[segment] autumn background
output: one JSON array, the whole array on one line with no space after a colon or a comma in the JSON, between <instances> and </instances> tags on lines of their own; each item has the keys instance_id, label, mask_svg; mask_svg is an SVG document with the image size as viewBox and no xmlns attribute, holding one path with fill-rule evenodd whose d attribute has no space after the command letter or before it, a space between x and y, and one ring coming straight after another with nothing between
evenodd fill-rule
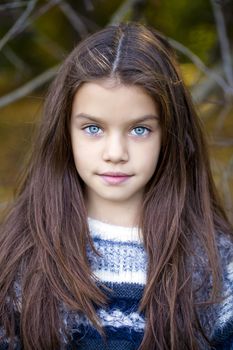
<instances>
[{"instance_id":1,"label":"autumn background","mask_svg":"<svg viewBox=\"0 0 233 350\"><path fill-rule=\"evenodd\" d=\"M49 84L61 62L76 44L87 35L111 23L132 20L151 25L165 34L176 51L180 62L184 79L191 92L208 137L212 168L215 180L229 216L233 223L233 70L232 66L233 58L232 40L233 36L233 0L227 0L124 0L66 0L29 0L27 1L0 1L0 207L4 208L13 198L19 175L24 167L28 155L36 126L42 112L44 98Z\"/></svg>"}]
</instances>

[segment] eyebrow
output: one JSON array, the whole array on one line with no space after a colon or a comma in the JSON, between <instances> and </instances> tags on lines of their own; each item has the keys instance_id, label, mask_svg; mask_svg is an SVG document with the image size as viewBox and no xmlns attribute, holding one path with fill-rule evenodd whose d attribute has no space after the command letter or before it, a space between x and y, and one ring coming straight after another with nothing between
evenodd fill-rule
<instances>
[{"instance_id":1,"label":"eyebrow","mask_svg":"<svg viewBox=\"0 0 233 350\"><path fill-rule=\"evenodd\" d=\"M143 122L151 120L159 120L159 117L157 115L153 114L149 114L137 118L133 118L127 122L130 123L136 123ZM80 113L76 115L75 114L75 119L81 119L79 118L85 119L99 123L103 122L104 121L100 119L102 118L98 118L94 116L84 113Z\"/></svg>"}]
</instances>

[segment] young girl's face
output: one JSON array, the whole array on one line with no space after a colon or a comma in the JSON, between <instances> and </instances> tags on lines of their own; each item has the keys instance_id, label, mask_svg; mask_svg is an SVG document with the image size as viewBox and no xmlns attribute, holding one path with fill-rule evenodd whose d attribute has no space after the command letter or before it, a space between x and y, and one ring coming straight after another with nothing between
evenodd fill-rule
<instances>
[{"instance_id":1,"label":"young girl's face","mask_svg":"<svg viewBox=\"0 0 233 350\"><path fill-rule=\"evenodd\" d=\"M71 139L74 159L77 171L85 184L88 203L94 201L100 204L104 201L110 203L121 203L129 201L138 205L142 199L145 187L155 171L160 150L161 140L161 133L158 107L152 98L140 86L127 86L120 84L114 84L109 80L100 80L84 83L77 91L73 101L71 120Z\"/></svg>"}]
</instances>

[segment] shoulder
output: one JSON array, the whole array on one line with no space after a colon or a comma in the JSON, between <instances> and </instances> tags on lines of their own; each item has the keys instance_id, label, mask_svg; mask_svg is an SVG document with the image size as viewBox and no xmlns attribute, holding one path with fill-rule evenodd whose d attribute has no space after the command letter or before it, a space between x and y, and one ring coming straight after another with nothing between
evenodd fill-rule
<instances>
[{"instance_id":1,"label":"shoulder","mask_svg":"<svg viewBox=\"0 0 233 350\"><path fill-rule=\"evenodd\" d=\"M217 309L218 311L216 323L216 327L213 333L212 337L216 345L216 349L229 350L233 350L233 240L232 236L227 234L219 233L217 237L217 246L219 252L222 276L222 291L223 301L219 304Z\"/></svg>"},{"instance_id":2,"label":"shoulder","mask_svg":"<svg viewBox=\"0 0 233 350\"><path fill-rule=\"evenodd\" d=\"M217 238L217 245L219 253L222 284L222 296L224 297L224 301L221 304L221 316L219 320L219 324L224 323L229 320L233 320L233 238L232 236L220 233Z\"/></svg>"},{"instance_id":3,"label":"shoulder","mask_svg":"<svg viewBox=\"0 0 233 350\"><path fill-rule=\"evenodd\" d=\"M224 326L216 330L214 335L213 338L213 342L216 350L233 350L233 319L230 320L224 324Z\"/></svg>"},{"instance_id":4,"label":"shoulder","mask_svg":"<svg viewBox=\"0 0 233 350\"><path fill-rule=\"evenodd\" d=\"M9 349L9 345L10 343L9 339L6 335L5 331L3 327L0 327L0 350L7 350ZM14 350L20 350L22 349L22 345L18 336L16 335L13 342Z\"/></svg>"},{"instance_id":5,"label":"shoulder","mask_svg":"<svg viewBox=\"0 0 233 350\"><path fill-rule=\"evenodd\" d=\"M230 309L226 309L226 307L228 303L233 304L233 235L219 233L217 237L217 246L219 254L220 268L221 273L222 277L222 282L223 296L226 297L227 303L225 302L224 306L225 306L225 312L227 311L231 311L231 316L233 312L232 307Z\"/></svg>"},{"instance_id":6,"label":"shoulder","mask_svg":"<svg viewBox=\"0 0 233 350\"><path fill-rule=\"evenodd\" d=\"M214 303L208 302L211 298L211 292L213 284L211 271L208 266L208 260L205 250L200 246L196 246L197 258L196 262L194 265L194 290L197 309L196 310L201 325L208 338L215 344L224 344L230 343L230 346L224 348L220 347L215 349L233 350L233 271L233 235L220 232L216 235L216 242L218 257L219 269L221 281L219 295L219 301Z\"/></svg>"},{"instance_id":7,"label":"shoulder","mask_svg":"<svg viewBox=\"0 0 233 350\"><path fill-rule=\"evenodd\" d=\"M233 262L233 232L232 234L219 232L216 237L217 246L221 259L221 260L225 265L232 264Z\"/></svg>"}]
</instances>

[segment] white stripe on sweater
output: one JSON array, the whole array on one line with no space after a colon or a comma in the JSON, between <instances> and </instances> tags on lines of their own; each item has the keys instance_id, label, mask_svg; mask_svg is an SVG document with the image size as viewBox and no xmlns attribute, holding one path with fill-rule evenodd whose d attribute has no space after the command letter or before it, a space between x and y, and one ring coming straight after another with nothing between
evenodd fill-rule
<instances>
[{"instance_id":1,"label":"white stripe on sweater","mask_svg":"<svg viewBox=\"0 0 233 350\"><path fill-rule=\"evenodd\" d=\"M225 282L225 293L224 293L227 297L222 304L220 308L220 313L218 321L219 326L222 327L223 327L225 323L226 323L232 319L233 321L233 296L232 292L233 282L233 262L231 262L227 267L227 278Z\"/></svg>"},{"instance_id":2,"label":"white stripe on sweater","mask_svg":"<svg viewBox=\"0 0 233 350\"><path fill-rule=\"evenodd\" d=\"M92 235L92 237L98 237L104 240L109 240L121 242L133 242L141 244L142 240L140 236L140 231L138 227L128 227L118 226L103 222L90 218L88 218L88 222L90 231Z\"/></svg>"},{"instance_id":3,"label":"white stripe on sweater","mask_svg":"<svg viewBox=\"0 0 233 350\"><path fill-rule=\"evenodd\" d=\"M138 331L143 330L145 325L145 321L143 317L138 314L140 313L135 312L129 313L131 314L126 314L118 309L113 310L110 312L105 311L104 309L100 309L97 313L100 317L102 325L105 326L117 328L123 327L127 327L136 331Z\"/></svg>"},{"instance_id":4,"label":"white stripe on sweater","mask_svg":"<svg viewBox=\"0 0 233 350\"><path fill-rule=\"evenodd\" d=\"M143 316L142 316L137 312L125 313L123 312L119 309L118 308L108 311L101 308L97 310L97 314L99 317L102 326L115 328L126 327L128 328L130 333L133 330L138 332L143 330L145 326L145 320ZM73 326L73 330L75 329L79 329L80 325L87 326L92 325L91 321L84 315L75 314L75 322ZM67 320L65 320L65 323L67 323Z\"/></svg>"},{"instance_id":5,"label":"white stripe on sweater","mask_svg":"<svg viewBox=\"0 0 233 350\"><path fill-rule=\"evenodd\" d=\"M118 273L114 273L110 271L98 270L94 271L94 275L100 280L104 282L127 283L135 283L143 285L145 285L146 281L146 272L144 271L138 271L134 272L128 271L121 271Z\"/></svg>"}]
</instances>

